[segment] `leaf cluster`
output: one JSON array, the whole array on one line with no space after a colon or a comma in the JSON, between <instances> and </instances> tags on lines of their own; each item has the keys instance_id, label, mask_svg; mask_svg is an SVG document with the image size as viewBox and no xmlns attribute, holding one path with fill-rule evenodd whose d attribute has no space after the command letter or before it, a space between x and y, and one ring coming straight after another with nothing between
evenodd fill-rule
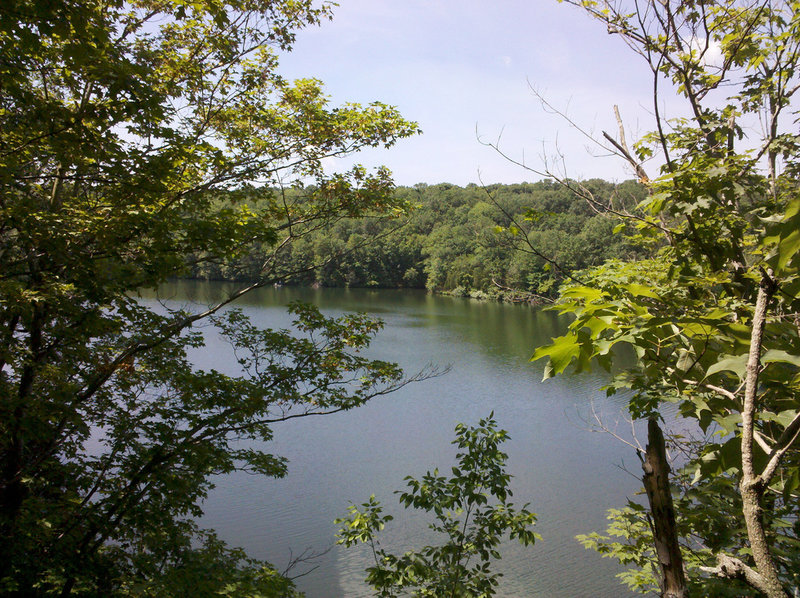
<instances>
[{"instance_id":1,"label":"leaf cluster","mask_svg":"<svg viewBox=\"0 0 800 598\"><path fill-rule=\"evenodd\" d=\"M445 541L439 545L431 545L397 556L380 548L377 535L393 517L383 514L381 504L372 496L364 505L348 507L349 516L336 522L343 525L339 533L338 543L349 546L364 542L371 546L376 565L368 567L366 581L375 589L376 595L388 597L405 595L410 591L415 596L473 596L488 597L496 594L500 574L491 571L491 563L501 557L497 546L506 534L526 546L533 544L539 536L531 529L537 517L524 506L518 509L507 500L513 495L509 487L511 476L504 471L507 455L498 448L508 437L490 416L474 427L460 424L456 427L457 465L451 468L451 476L445 477L436 470L427 473L420 479L406 477L408 491L398 493L400 502L406 508L410 507L432 514L434 520L428 527Z\"/></svg>"},{"instance_id":2,"label":"leaf cluster","mask_svg":"<svg viewBox=\"0 0 800 598\"><path fill-rule=\"evenodd\" d=\"M664 162L659 176L648 183L648 194L619 228L659 251L643 260L612 261L581 274L581 281L564 286L556 308L573 317L566 333L533 355L548 360L545 377L565 372L572 364L580 372L595 363L609 370L623 346L633 350L637 362L616 375L607 392L625 391L631 416L666 419L670 402L687 421L679 426L698 439L675 438L674 448L681 455L673 479L675 508L690 582L702 596L751 591L781 597L797 586L798 430L800 426L800 351L798 287L798 161L800 150L793 130L792 98L800 87L796 67L800 44L797 2L679 1L659 2L574 2L626 41L651 66L655 90L666 81L686 103L688 117L668 122L655 106L656 129L638 144L640 160L659 153ZM614 514L610 536L583 536L584 543L640 568L626 580L639 589L651 588L659 576L649 538L649 524L642 509L632 504ZM768 122L759 138L746 140L742 123L761 115Z\"/></svg>"},{"instance_id":3,"label":"leaf cluster","mask_svg":"<svg viewBox=\"0 0 800 598\"><path fill-rule=\"evenodd\" d=\"M385 103L331 105L318 80L288 81L277 72L280 53L290 50L298 30L327 20L333 4L306 0L81 1L31 2L9 0L0 9L0 472L0 587L20 595L77 594L110 596L141 592L157 595L184 595L191 571L208 570L208 593L291 593L291 586L271 569L203 534L192 523L215 475L243 469L277 477L285 472L285 461L264 448L273 423L304 415L349 409L397 386L401 374L396 366L358 356L380 325L360 316L330 319L307 307L295 306L295 331L261 331L227 305L253 288L283 280L274 258L282 245L342 218L402 209L387 169L326 173L322 161L369 146L388 145L419 130ZM254 244L265 249L251 284L238 286L218 304L193 311L138 301L136 292L188 273L194 261L227 265L243 258ZM246 366L240 376L195 369L186 355L203 347L203 333L193 326L213 319ZM281 186L295 189L295 201L286 202Z\"/></svg>"}]
</instances>

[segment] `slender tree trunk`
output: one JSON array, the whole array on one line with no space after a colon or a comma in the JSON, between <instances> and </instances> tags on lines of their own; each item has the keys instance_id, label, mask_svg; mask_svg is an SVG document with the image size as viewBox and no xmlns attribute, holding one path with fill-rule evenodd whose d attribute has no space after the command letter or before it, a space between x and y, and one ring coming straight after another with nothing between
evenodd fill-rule
<instances>
[{"instance_id":1,"label":"slender tree trunk","mask_svg":"<svg viewBox=\"0 0 800 598\"><path fill-rule=\"evenodd\" d=\"M649 501L655 548L661 571L661 598L685 598L689 596L678 538L675 515L669 481L670 468L667 461L664 437L656 419L651 417L648 423L648 442L642 467L644 471L643 481Z\"/></svg>"},{"instance_id":2,"label":"slender tree trunk","mask_svg":"<svg viewBox=\"0 0 800 598\"><path fill-rule=\"evenodd\" d=\"M759 376L761 368L761 353L764 329L769 303L777 288L771 272L763 272L753 316L749 356L746 368L745 391L742 414L742 476L740 487L743 504L743 512L751 550L758 572L765 582L760 589L770 598L784 598L788 596L779 579L775 562L770 552L769 544L764 526L762 504L767 482L756 472L754 462L754 430L757 407Z\"/></svg>"}]
</instances>

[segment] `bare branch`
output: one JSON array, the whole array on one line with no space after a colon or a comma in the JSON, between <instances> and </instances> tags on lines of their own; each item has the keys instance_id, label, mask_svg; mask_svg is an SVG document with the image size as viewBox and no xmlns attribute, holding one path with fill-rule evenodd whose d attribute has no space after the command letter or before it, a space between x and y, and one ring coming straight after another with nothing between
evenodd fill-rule
<instances>
[{"instance_id":1,"label":"bare branch","mask_svg":"<svg viewBox=\"0 0 800 598\"><path fill-rule=\"evenodd\" d=\"M776 473L783 458L787 452L800 436L800 412L798 412L790 423L784 430L781 436L777 441L773 448L761 446L769 456L769 461L760 475L761 480L765 486L769 484ZM759 438L756 433L755 437L758 442Z\"/></svg>"},{"instance_id":2,"label":"bare branch","mask_svg":"<svg viewBox=\"0 0 800 598\"><path fill-rule=\"evenodd\" d=\"M626 141L624 125L621 118L618 106L615 104L613 108L619 129L620 141L618 142L611 136L603 130L603 137L610 142L618 151L621 155L633 168L639 181L644 184L648 183L650 180L640 162L635 159L630 152Z\"/></svg>"}]
</instances>

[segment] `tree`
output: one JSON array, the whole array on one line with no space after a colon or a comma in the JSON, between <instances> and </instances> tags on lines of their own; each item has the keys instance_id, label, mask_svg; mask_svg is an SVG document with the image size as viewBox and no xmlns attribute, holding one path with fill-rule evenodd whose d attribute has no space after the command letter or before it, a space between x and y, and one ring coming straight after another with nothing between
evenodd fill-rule
<instances>
[{"instance_id":1,"label":"tree","mask_svg":"<svg viewBox=\"0 0 800 598\"><path fill-rule=\"evenodd\" d=\"M182 582L209 593L281 594L292 586L265 563L256 563L197 529L192 520L215 475L242 468L273 476L284 474L284 462L243 439L268 440L273 422L352 408L403 383L398 367L358 356L380 324L362 316L328 319L309 307L294 306L296 332L258 330L228 304L255 287L291 278L292 272L277 270L275 255L294 239L345 216L400 210L387 169L326 175L321 161L369 146L388 145L418 130L388 105L330 107L318 80L287 81L277 73L278 52L291 50L297 29L329 19L331 3L289 0L172 1L142 0L28 2L9 0L0 7L0 382L0 586L6 595L183 595ZM136 292L188 271L191 257L223 263L241 256L254 242L271 247L252 284L240 287L220 303L198 312L170 308L156 313L135 300ZM202 334L191 326L211 319L232 343L244 372L240 376L195 370L186 358L187 349L202 346ZM200 587L191 572L211 572Z\"/></svg>"},{"instance_id":2,"label":"tree","mask_svg":"<svg viewBox=\"0 0 800 598\"><path fill-rule=\"evenodd\" d=\"M475 426L457 425L454 443L459 449L450 479L440 475L438 469L427 473L420 481L410 476L406 478L409 491L400 493L400 501L406 508L411 507L435 514L435 520L428 528L447 539L441 546L429 546L397 556L380 548L378 534L393 517L385 514L374 495L359 507L351 504L348 517L335 521L342 525L337 542L347 547L366 542L371 548L375 564L367 569L367 581L376 591L376 595L386 598L404 595L411 589L414 596L487 598L495 595L500 574L491 572L490 563L501 556L497 548L505 534L527 546L533 544L538 537L532 530L537 517L524 506L518 510L508 501L513 492L508 488L511 477L505 470L507 455L500 450L500 444L509 438L506 431L497 429L497 424L492 415Z\"/></svg>"},{"instance_id":3,"label":"tree","mask_svg":"<svg viewBox=\"0 0 800 598\"><path fill-rule=\"evenodd\" d=\"M671 480L675 503L668 491L650 499L647 511L634 503L615 513L610 536L586 535L585 543L640 567L652 559L654 576L635 574L627 578L633 586L647 590L657 586L662 596L759 594L781 598L798 589L800 490L800 337L798 292L800 288L800 209L796 93L800 86L800 3L792 1L670 0L600 2L577 0L569 2L597 19L647 61L653 75L655 130L635 144L633 151L627 146L621 122L619 138L604 132L605 145L628 162L651 193L635 210L606 209L622 217L622 227L653 253L648 259L628 262L614 261L581 274L579 279L563 289L558 309L575 317L566 334L536 351L535 358L548 358L546 376L562 373L571 363L581 370L593 362L609 368L617 345L630 345L638 357L636 365L616 377L608 392L628 391L631 415L649 420L648 447L658 446L664 403L674 403L700 436L695 440L673 435L673 447L683 453ZM665 80L686 104L686 117L666 119L661 101ZM656 154L663 164L660 176L649 180L643 162ZM689 581L670 554L679 544ZM670 510L676 515L676 535L669 537ZM644 478L653 473L653 463L647 455ZM589 201L594 198L579 186L574 189Z\"/></svg>"}]
</instances>

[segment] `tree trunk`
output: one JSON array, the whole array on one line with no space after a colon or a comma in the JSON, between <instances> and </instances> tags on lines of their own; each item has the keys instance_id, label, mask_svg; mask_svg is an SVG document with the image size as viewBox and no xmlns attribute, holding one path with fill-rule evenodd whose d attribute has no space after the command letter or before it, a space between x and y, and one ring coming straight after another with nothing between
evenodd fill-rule
<instances>
[{"instance_id":1,"label":"tree trunk","mask_svg":"<svg viewBox=\"0 0 800 598\"><path fill-rule=\"evenodd\" d=\"M649 501L655 548L661 571L661 598L685 598L689 596L678 539L675 515L669 481L670 468L667 461L664 437L656 419L650 418L648 424L648 442L642 467L644 471L643 481Z\"/></svg>"},{"instance_id":2,"label":"tree trunk","mask_svg":"<svg viewBox=\"0 0 800 598\"><path fill-rule=\"evenodd\" d=\"M769 481L757 473L754 462L754 439L757 410L759 379L763 338L769 304L778 287L771 270L763 271L753 315L750 348L746 368L745 391L742 412L742 475L740 486L743 505L743 512L751 550L756 567L764 583L758 589L771 598L784 598L788 596L779 578L776 564L771 552L764 525L762 506L764 495Z\"/></svg>"}]
</instances>

